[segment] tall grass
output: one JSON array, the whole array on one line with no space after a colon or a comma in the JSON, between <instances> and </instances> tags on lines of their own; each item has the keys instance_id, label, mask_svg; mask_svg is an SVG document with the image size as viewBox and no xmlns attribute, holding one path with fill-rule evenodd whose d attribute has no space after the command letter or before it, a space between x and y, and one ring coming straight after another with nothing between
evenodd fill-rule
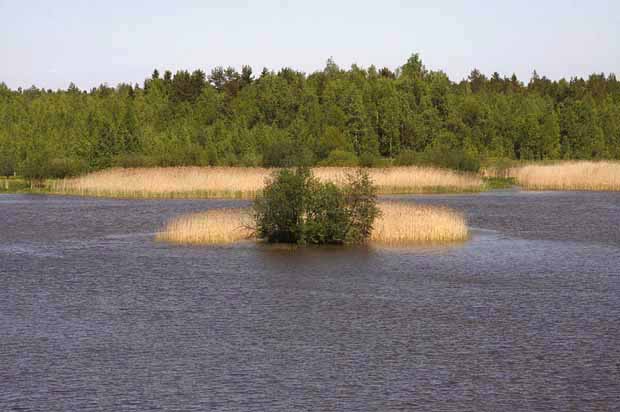
<instances>
[{"instance_id":1,"label":"tall grass","mask_svg":"<svg viewBox=\"0 0 620 412\"><path fill-rule=\"evenodd\" d=\"M393 202L383 202L379 204L381 215L375 223L371 237L372 241L391 244L437 242L450 242L466 240L469 235L465 219L462 214L444 207L419 205L411 203Z\"/></svg>"},{"instance_id":2,"label":"tall grass","mask_svg":"<svg viewBox=\"0 0 620 412\"><path fill-rule=\"evenodd\" d=\"M225 244L251 238L253 234L249 210L244 209L215 209L209 211L181 216L168 222L164 230L157 235L156 239L175 243L198 244Z\"/></svg>"},{"instance_id":3,"label":"tall grass","mask_svg":"<svg viewBox=\"0 0 620 412\"><path fill-rule=\"evenodd\" d=\"M57 193L108 197L165 198L206 198L213 197L236 198L253 198L264 186L265 180L273 170L261 168L213 167L180 167L176 168L141 168L129 169L115 168L92 173L84 176L50 182L50 191ZM370 176L381 194L445 192L470 192L482 190L484 186L481 177L471 174L465 174L443 169L420 167L395 167L379 169L369 169ZM324 181L343 182L347 174L353 172L353 168L321 167L313 169L315 176Z\"/></svg>"},{"instance_id":4,"label":"tall grass","mask_svg":"<svg viewBox=\"0 0 620 412\"><path fill-rule=\"evenodd\" d=\"M370 240L374 242L389 244L395 244L462 241L468 239L468 231L464 217L459 213L443 207L423 206L410 203L382 202L378 204L382 213L376 222ZM216 209L205 212L186 215L171 220L157 236L158 240L176 243L197 244L225 244L251 238L253 233L250 213L248 209Z\"/></svg>"},{"instance_id":5,"label":"tall grass","mask_svg":"<svg viewBox=\"0 0 620 412\"><path fill-rule=\"evenodd\" d=\"M574 162L565 162L548 165L538 165L534 164L510 169L508 174L515 179L517 183L527 189L536 190L574 190L597 191L620 191L620 162L608 162L576 161Z\"/></svg>"},{"instance_id":6,"label":"tall grass","mask_svg":"<svg viewBox=\"0 0 620 412\"><path fill-rule=\"evenodd\" d=\"M403 166L401 167L373 168L367 170L372 181L378 188L380 194L388 194L425 193L442 192L471 192L483 190L484 186L483 180L476 174L457 172L452 170L429 167ZM326 167L313 169L315 176L322 180L338 183L345 181L346 175L353 172L354 168L333 168Z\"/></svg>"}]
</instances>

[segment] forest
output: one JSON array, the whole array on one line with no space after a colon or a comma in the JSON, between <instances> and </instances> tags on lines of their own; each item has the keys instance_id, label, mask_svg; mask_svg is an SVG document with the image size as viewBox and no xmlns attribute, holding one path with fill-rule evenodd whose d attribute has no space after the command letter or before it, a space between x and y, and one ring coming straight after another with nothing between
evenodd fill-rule
<instances>
[{"instance_id":1,"label":"forest","mask_svg":"<svg viewBox=\"0 0 620 412\"><path fill-rule=\"evenodd\" d=\"M90 90L81 90L72 83L65 91L34 88L12 90L0 82L0 176L19 175L30 179L70 176L104 168L195 165L284 167L298 165L348 166L431 165L473 172L486 162L500 160L620 159L620 85L614 74L593 74L586 78L551 80L534 72L526 85L515 76L502 77L496 72L489 77L476 70L460 82L451 81L445 73L427 69L415 53L398 69L353 66L344 71L330 58L323 70L307 74L286 67L276 72L264 69L258 75L247 65L240 69L217 67L207 75L203 70L154 73L141 84L102 85Z\"/></svg>"}]
</instances>

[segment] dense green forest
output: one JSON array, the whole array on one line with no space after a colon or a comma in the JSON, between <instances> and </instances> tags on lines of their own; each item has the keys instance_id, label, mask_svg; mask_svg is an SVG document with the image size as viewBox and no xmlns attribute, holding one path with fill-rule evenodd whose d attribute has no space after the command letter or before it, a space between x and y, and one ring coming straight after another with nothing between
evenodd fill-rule
<instances>
[{"instance_id":1,"label":"dense green forest","mask_svg":"<svg viewBox=\"0 0 620 412\"><path fill-rule=\"evenodd\" d=\"M9 89L4 83L0 83L0 175L17 174L32 178L64 176L114 166L235 165L249 166L342 165L432 164L466 170L476 170L482 162L492 159L620 159L620 84L614 75L594 74L587 78L553 81L534 73L528 83L494 74L488 77L474 69L464 81L452 82L443 72L426 70L418 55L412 55L405 64L394 71L372 66L366 69L354 65L348 70L341 69L330 59L323 70L307 75L289 68L275 72L265 69L257 75L246 65L240 70L218 67L208 75L202 71L154 72L142 85L120 84L114 88L103 85L88 91L70 85L67 90Z\"/></svg>"}]
</instances>

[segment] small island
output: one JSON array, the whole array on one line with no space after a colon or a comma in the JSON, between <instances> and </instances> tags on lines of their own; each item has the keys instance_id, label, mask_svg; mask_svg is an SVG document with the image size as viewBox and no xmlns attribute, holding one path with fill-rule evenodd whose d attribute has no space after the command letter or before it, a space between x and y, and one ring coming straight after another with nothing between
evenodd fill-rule
<instances>
[{"instance_id":1,"label":"small island","mask_svg":"<svg viewBox=\"0 0 620 412\"><path fill-rule=\"evenodd\" d=\"M377 202L376 188L365 171L361 170L347 176L346 183L339 185L329 182L324 183L315 177L309 169L300 168L295 171L285 169L275 172L255 201L253 207L248 209L215 209L204 212L175 218L157 236L157 240L191 244L221 244L252 239L275 243L318 244L354 244L369 241L385 244L401 244L465 241L468 237L468 230L462 214L444 207L421 206L408 202Z\"/></svg>"}]
</instances>

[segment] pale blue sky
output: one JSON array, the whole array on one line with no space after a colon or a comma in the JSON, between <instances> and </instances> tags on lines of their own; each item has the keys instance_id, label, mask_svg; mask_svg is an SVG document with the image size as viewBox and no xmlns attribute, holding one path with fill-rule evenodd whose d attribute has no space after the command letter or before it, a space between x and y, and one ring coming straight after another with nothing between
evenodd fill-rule
<instances>
[{"instance_id":1,"label":"pale blue sky","mask_svg":"<svg viewBox=\"0 0 620 412\"><path fill-rule=\"evenodd\" d=\"M343 68L355 63L366 67L371 64L393 68L402 65L411 53L419 52L425 65L432 70L443 70L454 80L461 80L475 67L487 74L497 71L503 75L515 74L526 82L534 69L550 78L585 76L593 72L620 73L620 2L596 0L582 1L482 1L413 1L401 0L353 1L235 0L227 1L151 0L63 1L0 0L0 80L13 88L35 85L47 88L66 88L71 80L84 89L106 82L111 86L121 82L142 82L155 68L176 70L200 68L208 72L215 66L250 64L257 73L264 67L275 69L287 66L307 72L322 69L330 55Z\"/></svg>"}]
</instances>

